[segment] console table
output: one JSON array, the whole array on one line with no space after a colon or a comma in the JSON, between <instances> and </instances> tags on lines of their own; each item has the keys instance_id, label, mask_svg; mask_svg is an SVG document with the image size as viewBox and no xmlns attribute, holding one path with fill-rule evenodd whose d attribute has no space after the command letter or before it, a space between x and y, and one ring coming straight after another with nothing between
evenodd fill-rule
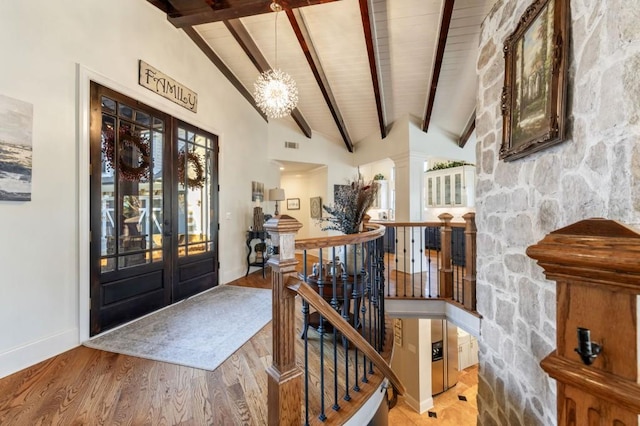
<instances>
[{"instance_id":1,"label":"console table","mask_svg":"<svg viewBox=\"0 0 640 426\"><path fill-rule=\"evenodd\" d=\"M367 273L355 276L351 275L345 275L345 279L338 277L336 284L336 308L347 321L356 329L360 326L359 316L362 299L366 287ZM326 275L323 286L319 286L317 277L309 276L306 281L301 273L297 275L299 279L305 281L327 302L331 303L333 296L333 287L332 276ZM305 314L307 327L304 326L299 338L304 338L307 333L307 328L312 326L317 332L319 325L319 314L316 312ZM333 328L329 322L324 323L325 332L331 332ZM353 313L351 313L351 300L354 306Z\"/></svg>"},{"instance_id":2,"label":"console table","mask_svg":"<svg viewBox=\"0 0 640 426\"><path fill-rule=\"evenodd\" d=\"M269 235L267 231L255 231L251 230L247 231L246 242L247 247L248 251L247 258L247 271L245 276L249 275L249 271L252 266L262 268L262 275L265 279L265 267L267 263L268 257L265 240L269 238ZM255 251L256 255L259 251L254 249L258 244L262 244L263 249L262 252L262 260L259 262L257 258L254 262L251 262L251 256ZM259 240L261 241L252 248L251 244L253 240Z\"/></svg>"}]
</instances>

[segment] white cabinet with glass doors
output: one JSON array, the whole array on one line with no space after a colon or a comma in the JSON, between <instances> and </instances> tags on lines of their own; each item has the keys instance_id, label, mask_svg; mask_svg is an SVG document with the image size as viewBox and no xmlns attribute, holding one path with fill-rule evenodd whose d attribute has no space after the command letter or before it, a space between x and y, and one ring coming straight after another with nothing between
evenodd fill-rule
<instances>
[{"instance_id":1,"label":"white cabinet with glass doors","mask_svg":"<svg viewBox=\"0 0 640 426\"><path fill-rule=\"evenodd\" d=\"M425 172L425 207L437 207L460 206L470 207L474 206L475 176L475 166L471 165L466 165L455 167Z\"/></svg>"}]
</instances>

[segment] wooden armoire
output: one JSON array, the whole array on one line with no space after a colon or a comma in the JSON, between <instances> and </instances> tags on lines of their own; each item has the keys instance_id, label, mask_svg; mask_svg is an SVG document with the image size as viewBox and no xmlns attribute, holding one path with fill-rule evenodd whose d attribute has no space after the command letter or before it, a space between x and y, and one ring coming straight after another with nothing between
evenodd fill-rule
<instances>
[{"instance_id":1,"label":"wooden armoire","mask_svg":"<svg viewBox=\"0 0 640 426\"><path fill-rule=\"evenodd\" d=\"M640 360L639 353L640 341L638 332L640 283L640 234L618 222L602 219L588 219L553 232L538 243L528 248L527 254L538 261L548 279L557 281L557 349L542 360L541 367L557 381L558 411L558 426L573 425L579 426L605 425L626 426L639 424L640 404ZM599 355L588 357L590 348Z\"/></svg>"}]
</instances>

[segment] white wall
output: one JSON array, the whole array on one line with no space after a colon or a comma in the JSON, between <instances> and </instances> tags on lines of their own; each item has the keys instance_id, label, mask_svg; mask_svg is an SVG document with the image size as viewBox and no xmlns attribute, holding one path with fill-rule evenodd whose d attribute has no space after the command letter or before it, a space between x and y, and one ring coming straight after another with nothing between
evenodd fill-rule
<instances>
[{"instance_id":1,"label":"white wall","mask_svg":"<svg viewBox=\"0 0 640 426\"><path fill-rule=\"evenodd\" d=\"M265 154L265 136L269 126L198 49L185 34L168 23L164 14L145 1L119 0L59 0L54 2L0 1L0 51L4 52L0 72L0 93L34 104L32 202L0 202L0 272L0 322L3 326L0 336L0 377L8 374L77 345L87 312L81 312L79 304L87 305L88 289L87 265L81 264L79 259L88 248L87 229L79 229L89 213L78 208L88 203L86 190L88 177L85 159L78 156L87 152L88 140L80 133L84 123L78 122L78 105L86 104L86 98L77 104L77 93L86 93L86 82L77 79L92 75L128 95L220 136L220 238L221 284L244 274L246 251L243 234L250 224L252 207L250 193L252 180L264 181L266 189L278 185L279 173ZM199 94L198 114L193 114L137 85L138 59L144 60ZM226 211L232 219L224 219Z\"/></svg>"},{"instance_id":2,"label":"white wall","mask_svg":"<svg viewBox=\"0 0 640 426\"><path fill-rule=\"evenodd\" d=\"M431 352L431 321L426 319L408 318L402 318L402 344L395 343L391 367L406 388L405 399L408 405L418 412L423 413L433 407L432 389Z\"/></svg>"},{"instance_id":3,"label":"white wall","mask_svg":"<svg viewBox=\"0 0 640 426\"><path fill-rule=\"evenodd\" d=\"M340 165L349 169L353 167L354 156L347 151L343 142L331 139L318 132L313 132L311 138L307 138L300 130L296 124L290 119L275 119L270 122L268 129L268 157L273 160L277 160L321 164L327 164ZM299 145L299 149L288 149L284 147L285 142L297 142Z\"/></svg>"},{"instance_id":4,"label":"white wall","mask_svg":"<svg viewBox=\"0 0 640 426\"><path fill-rule=\"evenodd\" d=\"M303 226L298 232L296 239L310 238L327 235L327 231L322 231L320 226L315 219L310 218L310 198L320 196L325 205L327 202L327 167L322 167L312 171L298 175L283 175L281 179L281 186L284 190L287 198L300 198L300 210L288 210L285 201L280 209L281 213L293 217L300 222Z\"/></svg>"},{"instance_id":5,"label":"white wall","mask_svg":"<svg viewBox=\"0 0 640 426\"><path fill-rule=\"evenodd\" d=\"M418 153L419 152L424 154L430 158L437 158L461 161L466 161L475 164L476 157L475 146L475 135L465 144L464 148L460 148L455 140L435 126L430 127L426 134L417 123L409 121L409 127L410 147L412 152Z\"/></svg>"},{"instance_id":6,"label":"white wall","mask_svg":"<svg viewBox=\"0 0 640 426\"><path fill-rule=\"evenodd\" d=\"M384 216L388 218L392 217L392 211L394 210L395 200L394 194L395 184L392 173L394 166L394 162L389 158L359 166L358 169L365 182L373 179L378 174L384 175L384 183L380 186L378 196L380 203L376 208L369 209L367 213L373 220L377 220Z\"/></svg>"},{"instance_id":7,"label":"white wall","mask_svg":"<svg viewBox=\"0 0 640 426\"><path fill-rule=\"evenodd\" d=\"M372 132L372 134L357 144L354 150L355 156L355 165L362 165L376 162L387 158L391 158L399 155L406 154L409 150L408 115L398 119L388 131L387 137L382 140L378 131Z\"/></svg>"},{"instance_id":8,"label":"white wall","mask_svg":"<svg viewBox=\"0 0 640 426\"><path fill-rule=\"evenodd\" d=\"M442 160L446 159L467 161L475 164L475 132L463 149L452 138L435 126L430 127L429 132L424 132L419 125L407 115L397 120L389 131L386 139L381 139L379 132L375 132L357 144L355 151L355 165L362 165L373 163L388 158L392 158L405 155L408 153L425 155L428 159L434 158Z\"/></svg>"},{"instance_id":9,"label":"white wall","mask_svg":"<svg viewBox=\"0 0 640 426\"><path fill-rule=\"evenodd\" d=\"M312 138L308 138L302 134L293 121L288 119L272 120L269 126L268 149L268 155L271 160L279 161L310 162L326 165L326 169L320 169L302 175L306 183L301 182L294 184L290 177L283 177L283 182L293 186L303 195L295 198L300 198L301 208L309 208L309 197L321 196L323 204L333 204L333 188L335 184L343 184L357 175L357 170L354 166L355 155L347 151L343 142L333 140L318 132L312 133ZM315 220L310 220L310 213L301 211L296 214L305 215L306 230L302 229L298 235L302 238L327 234L316 225ZM299 149L284 149L284 142L295 142L299 143ZM286 196L290 198L289 194L283 184ZM290 216L297 217L294 213ZM304 189L308 192L303 194Z\"/></svg>"}]
</instances>

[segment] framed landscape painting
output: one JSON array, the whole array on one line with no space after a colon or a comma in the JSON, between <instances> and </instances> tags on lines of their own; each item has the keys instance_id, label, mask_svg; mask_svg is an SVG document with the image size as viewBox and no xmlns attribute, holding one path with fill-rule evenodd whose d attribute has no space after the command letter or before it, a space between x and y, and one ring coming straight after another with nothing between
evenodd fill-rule
<instances>
[{"instance_id":1,"label":"framed landscape painting","mask_svg":"<svg viewBox=\"0 0 640 426\"><path fill-rule=\"evenodd\" d=\"M565 137L565 124L568 58L568 0L537 0L526 9L515 30L506 40L504 45L505 59L505 81L502 94L501 105L503 117L503 137L499 157L509 162L563 141Z\"/></svg>"},{"instance_id":2,"label":"framed landscape painting","mask_svg":"<svg viewBox=\"0 0 640 426\"><path fill-rule=\"evenodd\" d=\"M33 105L23 101L0 95L0 201L31 201L32 161L32 139Z\"/></svg>"}]
</instances>

